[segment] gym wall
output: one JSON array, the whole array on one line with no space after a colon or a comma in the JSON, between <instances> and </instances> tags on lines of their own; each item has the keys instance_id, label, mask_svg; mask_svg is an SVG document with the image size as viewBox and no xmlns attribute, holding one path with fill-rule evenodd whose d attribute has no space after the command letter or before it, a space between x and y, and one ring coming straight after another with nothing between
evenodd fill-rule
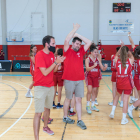
<instances>
[{"instance_id":1,"label":"gym wall","mask_svg":"<svg viewBox=\"0 0 140 140\"><path fill-rule=\"evenodd\" d=\"M94 39L93 33L94 31L93 27L94 23L93 17L94 13L93 6L94 8L94 0L72 0L68 1L64 0L52 0L52 33L56 40L57 47L63 47L65 37L73 28L72 23L78 23L82 26L78 31L78 33L92 40ZM139 0L123 0L123 2L131 2L131 13L113 13L112 8L113 2L120 2L120 0L114 0L116 1L108 0L99 0L99 37L102 41L103 47L106 54L107 55L106 60L110 60L110 56L115 53L115 48L119 46L120 44L119 40L122 39L126 45L130 45L127 34L115 34L109 33L107 28L108 20L115 19L120 19L124 18L129 19L134 19L134 33L132 33L132 38L137 46L140 39L140 20L138 15L140 12L139 6L140 2ZM7 32L13 31L14 32L19 32L23 31L26 36L26 32L30 32L31 28L31 25L37 27L42 21L43 25L43 36L47 35L47 1L45 0L8 0L6 1L7 7ZM28 55L30 48L30 44L36 44L39 50L43 48L42 43L41 45L42 40L39 41L35 41L29 42L30 41L20 42L13 42L8 43L8 59L13 60L12 55ZM38 12L43 14L43 21L37 20L31 22L31 12ZM1 22L0 25L0 45L2 45L1 34ZM24 59L29 59L27 58L21 58ZM21 59L20 57L16 59ZM1 15L0 13L0 19Z\"/></svg>"}]
</instances>

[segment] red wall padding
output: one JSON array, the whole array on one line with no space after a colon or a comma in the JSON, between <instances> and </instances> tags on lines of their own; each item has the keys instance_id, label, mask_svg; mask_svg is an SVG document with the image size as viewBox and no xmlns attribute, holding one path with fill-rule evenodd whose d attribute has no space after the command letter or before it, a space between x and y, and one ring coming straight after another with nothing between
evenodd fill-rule
<instances>
[{"instance_id":1,"label":"red wall padding","mask_svg":"<svg viewBox=\"0 0 140 140\"><path fill-rule=\"evenodd\" d=\"M30 47L30 45L8 45L8 60L14 60L14 56L13 58L12 55L29 55ZM118 45L102 45L102 48L104 48L104 51L106 55L106 59L104 60L109 60L111 59L111 55L116 53L116 47L120 46ZM29 60L29 57L16 57L16 60ZM36 45L37 47L37 51L41 50L42 48L43 50L43 45ZM55 47L62 48L63 48L64 45L58 45ZM129 47L130 50L131 46L131 45L125 45ZM0 45L0 50L2 46L3 45Z\"/></svg>"},{"instance_id":2,"label":"red wall padding","mask_svg":"<svg viewBox=\"0 0 140 140\"><path fill-rule=\"evenodd\" d=\"M0 51L2 49L2 45L0 45Z\"/></svg>"}]
</instances>

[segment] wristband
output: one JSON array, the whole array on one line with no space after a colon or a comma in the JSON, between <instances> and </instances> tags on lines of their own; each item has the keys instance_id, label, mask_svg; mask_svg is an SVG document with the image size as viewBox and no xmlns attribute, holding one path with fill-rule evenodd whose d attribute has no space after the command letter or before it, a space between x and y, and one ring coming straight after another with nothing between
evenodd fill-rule
<instances>
[{"instance_id":1,"label":"wristband","mask_svg":"<svg viewBox=\"0 0 140 140\"><path fill-rule=\"evenodd\" d=\"M128 36L131 36L129 33Z\"/></svg>"},{"instance_id":2,"label":"wristband","mask_svg":"<svg viewBox=\"0 0 140 140\"><path fill-rule=\"evenodd\" d=\"M55 61L54 63L57 65L57 63Z\"/></svg>"}]
</instances>

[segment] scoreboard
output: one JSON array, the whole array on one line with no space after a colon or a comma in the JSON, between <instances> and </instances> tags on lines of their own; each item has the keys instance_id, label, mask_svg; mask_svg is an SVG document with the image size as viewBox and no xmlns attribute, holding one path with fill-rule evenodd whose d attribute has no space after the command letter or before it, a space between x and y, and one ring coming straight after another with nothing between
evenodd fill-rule
<instances>
[{"instance_id":1,"label":"scoreboard","mask_svg":"<svg viewBox=\"0 0 140 140\"><path fill-rule=\"evenodd\" d=\"M131 3L113 3L113 12L131 12Z\"/></svg>"}]
</instances>

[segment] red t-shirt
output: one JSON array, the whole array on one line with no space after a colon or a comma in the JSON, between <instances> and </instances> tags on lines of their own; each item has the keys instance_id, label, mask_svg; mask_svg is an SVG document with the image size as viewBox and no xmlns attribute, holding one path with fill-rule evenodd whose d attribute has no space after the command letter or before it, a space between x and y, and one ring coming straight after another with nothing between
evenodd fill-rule
<instances>
[{"instance_id":1,"label":"red t-shirt","mask_svg":"<svg viewBox=\"0 0 140 140\"><path fill-rule=\"evenodd\" d=\"M77 52L70 48L65 52L63 53L66 58L64 62L64 72L62 78L63 79L73 81L77 81L86 79L84 77L83 59L83 55L84 56L86 52L85 53L84 47L81 47L78 52Z\"/></svg>"},{"instance_id":2,"label":"red t-shirt","mask_svg":"<svg viewBox=\"0 0 140 140\"><path fill-rule=\"evenodd\" d=\"M49 87L54 86L53 77L53 70L46 76L43 75L39 68L40 67L47 68L51 66L54 62L55 58L54 59L54 55L51 51L49 54L44 53L43 50L42 50L38 52L35 57L35 63L34 78L34 86L42 86Z\"/></svg>"},{"instance_id":3,"label":"red t-shirt","mask_svg":"<svg viewBox=\"0 0 140 140\"><path fill-rule=\"evenodd\" d=\"M140 59L138 59L134 61L134 66L135 74L134 79L140 79Z\"/></svg>"}]
</instances>

